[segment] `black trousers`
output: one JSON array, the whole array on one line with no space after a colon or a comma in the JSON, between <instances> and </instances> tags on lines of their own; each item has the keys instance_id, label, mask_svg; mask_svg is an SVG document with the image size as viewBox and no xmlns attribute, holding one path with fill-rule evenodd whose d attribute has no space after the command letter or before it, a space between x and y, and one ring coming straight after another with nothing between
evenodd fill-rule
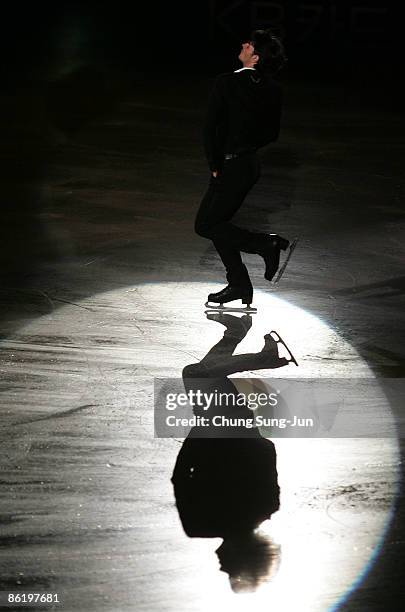
<instances>
[{"instance_id":1,"label":"black trousers","mask_svg":"<svg viewBox=\"0 0 405 612\"><path fill-rule=\"evenodd\" d=\"M252 152L233 159L225 160L223 168L217 177L211 176L209 186L201 202L195 221L195 230L197 234L212 241L226 269L228 283L236 285L245 285L250 283L247 271L241 259L241 252L258 253L263 249L265 235L243 229L234 225L230 221L242 204L246 196L260 177L260 163L256 153Z\"/></svg>"}]
</instances>

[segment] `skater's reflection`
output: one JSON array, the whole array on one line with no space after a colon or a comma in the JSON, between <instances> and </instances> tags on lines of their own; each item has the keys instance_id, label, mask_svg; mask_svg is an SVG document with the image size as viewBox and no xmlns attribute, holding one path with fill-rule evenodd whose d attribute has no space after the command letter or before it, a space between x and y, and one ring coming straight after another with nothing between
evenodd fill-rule
<instances>
[{"instance_id":1,"label":"skater's reflection","mask_svg":"<svg viewBox=\"0 0 405 612\"><path fill-rule=\"evenodd\" d=\"M229 580L231 588L235 592L250 592L254 591L262 584L269 581L275 574L278 568L279 556L279 548L267 537L257 532L251 531L229 538L225 538L223 542L216 552L220 563L220 570L229 574Z\"/></svg>"},{"instance_id":2,"label":"skater's reflection","mask_svg":"<svg viewBox=\"0 0 405 612\"><path fill-rule=\"evenodd\" d=\"M268 539L254 532L256 528L279 509L279 490L276 466L276 453L274 445L270 440L263 438L257 428L196 426L191 429L179 452L172 478L178 512L186 534L191 537L222 537L224 541L217 551L220 562L221 570L228 573L231 586L234 591L254 590L273 573L277 560L276 547ZM251 327L251 317L246 315L241 318L227 314L213 314L206 314L209 319L222 323L226 328L223 338L215 345L199 363L186 366L183 371L183 380L186 391L209 393L216 392L239 394L229 374L248 370L283 367L293 360L278 356L277 334L266 335L264 347L260 352L233 356L233 352ZM204 411L205 416L224 415L235 417L248 418L252 414L245 404L236 406L217 405ZM202 413L202 408L193 408L197 416Z\"/></svg>"}]
</instances>

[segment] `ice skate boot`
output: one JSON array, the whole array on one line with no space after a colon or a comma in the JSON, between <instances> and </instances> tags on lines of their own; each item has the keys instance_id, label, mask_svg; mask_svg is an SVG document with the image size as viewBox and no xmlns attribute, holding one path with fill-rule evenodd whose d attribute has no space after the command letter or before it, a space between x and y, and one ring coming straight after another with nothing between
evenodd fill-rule
<instances>
[{"instance_id":1,"label":"ice skate boot","mask_svg":"<svg viewBox=\"0 0 405 612\"><path fill-rule=\"evenodd\" d=\"M265 271L264 276L267 281L272 281L278 270L277 278L272 282L276 283L280 280L284 272L297 243L298 239L297 238L291 243L286 239L276 234L269 234L266 238L266 243L259 253L263 258L265 263ZM283 265L279 271L280 261L280 254L281 250L286 251L288 247L289 249L288 255Z\"/></svg>"},{"instance_id":2,"label":"ice skate boot","mask_svg":"<svg viewBox=\"0 0 405 612\"><path fill-rule=\"evenodd\" d=\"M278 271L278 273L276 277L273 282L273 284L277 284L280 280L284 273L289 262L293 252L295 249L298 242L298 238L297 237L289 244L289 248L287 256L283 264Z\"/></svg>"},{"instance_id":3,"label":"ice skate boot","mask_svg":"<svg viewBox=\"0 0 405 612\"><path fill-rule=\"evenodd\" d=\"M245 288L229 285L219 292L209 294L205 306L212 311L252 313L257 312L257 309L252 307L251 305L253 298L253 291ZM246 305L242 308L234 307L224 307L224 304L239 299Z\"/></svg>"},{"instance_id":4,"label":"ice skate boot","mask_svg":"<svg viewBox=\"0 0 405 612\"><path fill-rule=\"evenodd\" d=\"M222 290L216 293L209 294L205 306L211 311L232 312L253 313L258 311L251 306L253 298L253 289L246 267L244 267L236 273L231 272L227 274L228 285ZM236 307L224 307L225 304L236 300L241 300L245 306L244 308Z\"/></svg>"}]
</instances>

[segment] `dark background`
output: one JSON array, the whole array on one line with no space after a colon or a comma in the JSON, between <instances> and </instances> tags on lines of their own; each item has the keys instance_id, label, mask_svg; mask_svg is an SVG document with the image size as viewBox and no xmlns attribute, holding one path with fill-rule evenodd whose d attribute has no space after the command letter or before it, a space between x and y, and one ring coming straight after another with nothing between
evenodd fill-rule
<instances>
[{"instance_id":1,"label":"dark background","mask_svg":"<svg viewBox=\"0 0 405 612\"><path fill-rule=\"evenodd\" d=\"M1 36L7 76L10 80L43 76L68 60L84 62L105 70L109 67L132 73L144 70L186 72L191 70L204 75L230 68L242 40L248 37L252 28L272 26L285 42L290 60L289 71L296 76L308 75L324 79L334 78L355 79L365 82L381 79L388 83L392 79L394 86L401 77L402 24L400 4L374 0L316 0L309 2L294 0L273 2L240 0L209 0L205 2L99 2L15 3L3 10Z\"/></svg>"},{"instance_id":2,"label":"dark background","mask_svg":"<svg viewBox=\"0 0 405 612\"><path fill-rule=\"evenodd\" d=\"M339 115L347 107L363 112L401 113L404 106L402 51L402 15L399 3L380 0L303 1L293 0L276 2L237 0L223 0L200 2L116 2L17 2L3 6L1 23L2 91L0 98L0 116L2 120L2 137L0 146L2 190L0 201L3 212L0 234L0 276L11 276L14 284L28 275L44 246L33 245L32 236L40 234L40 198L32 191L34 183L40 189L59 144L73 140L81 129L102 117L109 117L127 96L138 95L173 96L179 82L178 98L188 96L176 104L191 108L203 108L215 74L240 67L237 57L242 43L254 28L271 26L284 40L289 60L282 76L290 92L285 99L313 112L314 126L318 107ZM23 265L13 255L25 252Z\"/></svg>"}]
</instances>

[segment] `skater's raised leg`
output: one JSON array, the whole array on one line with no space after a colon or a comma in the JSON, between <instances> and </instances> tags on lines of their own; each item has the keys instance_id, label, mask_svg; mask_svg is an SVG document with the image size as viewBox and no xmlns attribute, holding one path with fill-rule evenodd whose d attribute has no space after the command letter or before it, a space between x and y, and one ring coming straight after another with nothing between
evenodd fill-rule
<instances>
[{"instance_id":1,"label":"skater's raised leg","mask_svg":"<svg viewBox=\"0 0 405 612\"><path fill-rule=\"evenodd\" d=\"M279 268L280 260L280 251L288 248L289 244L288 240L276 234L267 234L256 232L241 228L230 222L242 204L246 195L257 180L260 174L259 162L255 153L251 152L233 160L225 162L222 171L216 178L212 178L208 189L202 201L196 218L195 229L197 234L212 241L226 269L228 283L232 288L235 283L232 279L237 279L237 287L240 288L240 280L247 276L246 270L241 259L241 252L260 255L263 259L265 264L265 271L264 275L267 280L271 281ZM225 301L229 301L240 298L238 296Z\"/></svg>"}]
</instances>

